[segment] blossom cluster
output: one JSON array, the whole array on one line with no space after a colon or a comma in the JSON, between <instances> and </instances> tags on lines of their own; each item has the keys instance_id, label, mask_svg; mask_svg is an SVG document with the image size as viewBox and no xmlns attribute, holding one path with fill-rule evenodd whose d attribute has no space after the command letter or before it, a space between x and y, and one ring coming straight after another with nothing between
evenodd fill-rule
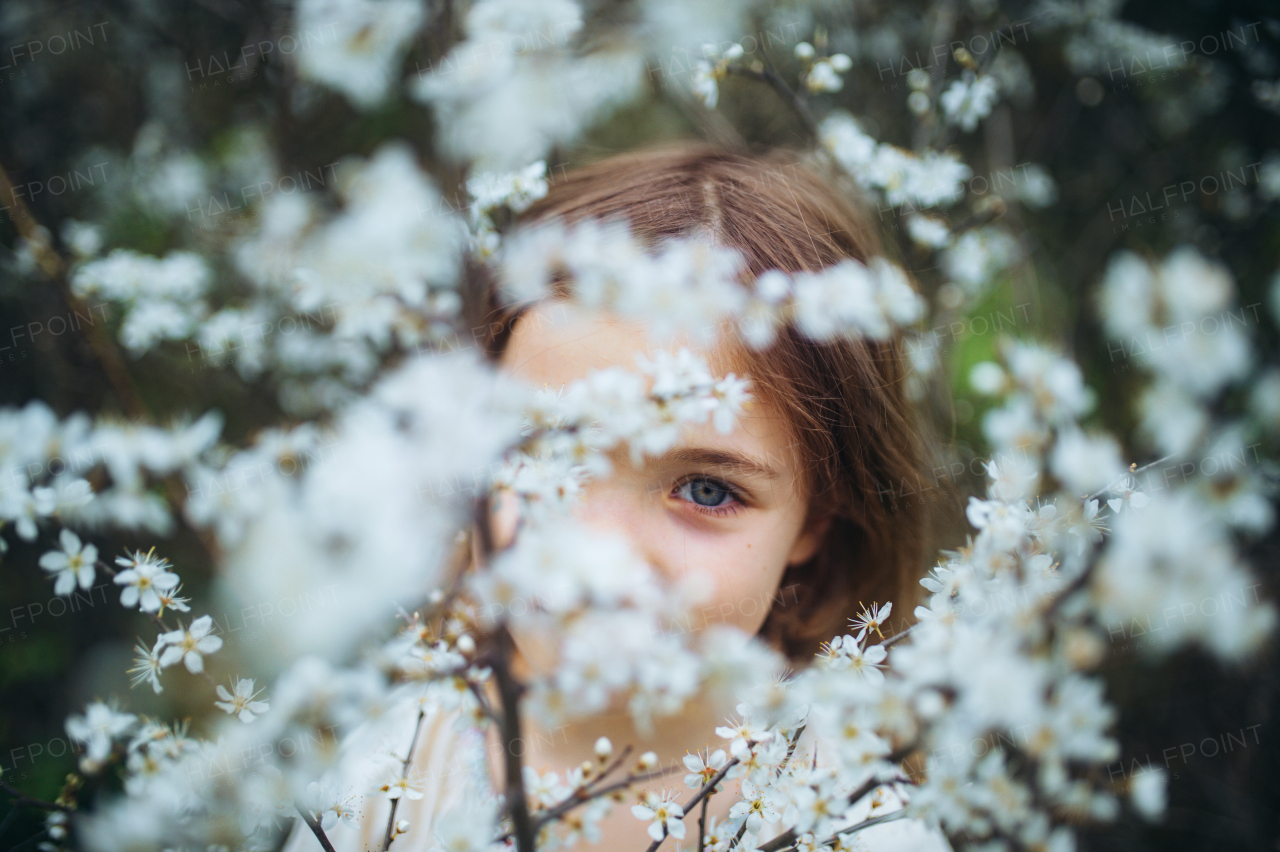
<instances>
[{"instance_id":1,"label":"blossom cluster","mask_svg":"<svg viewBox=\"0 0 1280 852\"><path fill-rule=\"evenodd\" d=\"M780 327L790 322L815 339L828 340L841 335L887 341L897 329L909 327L923 316L924 304L900 267L879 256L865 264L851 258L820 271L788 274L772 269L744 287L745 263L740 252L693 238L672 238L653 251L647 250L632 235L625 221L588 221L574 225L553 222L519 229L508 238L497 258L502 292L513 302L532 302L550 295L556 281L570 285L575 303L587 308L610 311L644 323L659 340L681 335L705 346L716 342L720 333L731 328L756 349L772 344Z\"/></svg>"}]
</instances>

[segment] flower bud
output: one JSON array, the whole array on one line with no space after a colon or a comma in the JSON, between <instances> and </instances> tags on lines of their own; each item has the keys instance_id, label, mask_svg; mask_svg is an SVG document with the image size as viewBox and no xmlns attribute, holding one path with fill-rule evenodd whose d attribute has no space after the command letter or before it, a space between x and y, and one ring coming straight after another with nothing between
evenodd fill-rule
<instances>
[{"instance_id":1,"label":"flower bud","mask_svg":"<svg viewBox=\"0 0 1280 852\"><path fill-rule=\"evenodd\" d=\"M610 740L606 737L601 736L595 743L595 753L598 759L603 762L612 754L613 748Z\"/></svg>"},{"instance_id":2,"label":"flower bud","mask_svg":"<svg viewBox=\"0 0 1280 852\"><path fill-rule=\"evenodd\" d=\"M643 771L647 771L655 767L658 762L658 758L655 752L650 751L640 755L638 766Z\"/></svg>"}]
</instances>

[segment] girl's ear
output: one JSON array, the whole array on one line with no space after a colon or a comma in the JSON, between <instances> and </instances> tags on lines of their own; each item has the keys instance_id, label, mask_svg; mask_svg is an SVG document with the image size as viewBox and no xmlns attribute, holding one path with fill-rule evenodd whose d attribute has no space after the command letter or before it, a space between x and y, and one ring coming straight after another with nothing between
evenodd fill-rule
<instances>
[{"instance_id":1,"label":"girl's ear","mask_svg":"<svg viewBox=\"0 0 1280 852\"><path fill-rule=\"evenodd\" d=\"M787 560L787 566L802 564L813 558L824 540L831 523L831 516L825 514L810 519L797 537Z\"/></svg>"}]
</instances>

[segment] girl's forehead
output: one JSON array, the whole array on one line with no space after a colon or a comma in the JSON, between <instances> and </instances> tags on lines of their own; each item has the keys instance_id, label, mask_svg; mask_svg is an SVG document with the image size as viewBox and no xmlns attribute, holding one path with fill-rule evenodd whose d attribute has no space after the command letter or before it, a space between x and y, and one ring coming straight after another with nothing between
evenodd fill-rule
<instances>
[{"instance_id":1,"label":"girl's forehead","mask_svg":"<svg viewBox=\"0 0 1280 852\"><path fill-rule=\"evenodd\" d=\"M684 338L656 339L642 323L561 300L542 302L526 311L517 320L499 363L511 375L539 386L548 385L555 387L581 379L593 371L613 367L637 369L637 355L651 356L657 350L687 348L705 359L714 375L722 375L731 371L742 372L728 345L700 346Z\"/></svg>"},{"instance_id":2,"label":"girl's forehead","mask_svg":"<svg viewBox=\"0 0 1280 852\"><path fill-rule=\"evenodd\" d=\"M737 348L726 342L707 348L679 338L659 341L640 323L564 301L548 301L528 309L517 320L498 364L515 377L536 386L557 389L584 378L593 371L614 367L635 370L637 353L649 357L658 349L674 350L683 346L706 359L712 374L718 377L730 372L744 373ZM796 471L800 461L785 420L776 408L755 392L730 435L719 434L710 423L687 428L686 443L692 442L703 448L747 450L776 461L775 466Z\"/></svg>"}]
</instances>

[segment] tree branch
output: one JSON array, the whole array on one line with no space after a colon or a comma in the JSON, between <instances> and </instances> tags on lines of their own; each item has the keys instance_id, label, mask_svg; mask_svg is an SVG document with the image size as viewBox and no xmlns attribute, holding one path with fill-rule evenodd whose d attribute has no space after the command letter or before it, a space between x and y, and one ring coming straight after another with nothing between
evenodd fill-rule
<instances>
[{"instance_id":1,"label":"tree branch","mask_svg":"<svg viewBox=\"0 0 1280 852\"><path fill-rule=\"evenodd\" d=\"M521 730L519 714L519 702L522 686L514 678L509 668L510 657L514 644L509 631L504 628L498 631L496 639L500 645L498 654L492 668L501 699L502 731L505 752L504 756L507 809L512 821L513 834L518 852L534 852L534 831L528 808L523 781L521 753L517 753L514 747L516 743L521 741Z\"/></svg>"},{"instance_id":2,"label":"tree branch","mask_svg":"<svg viewBox=\"0 0 1280 852\"><path fill-rule=\"evenodd\" d=\"M412 738L406 755L402 762L402 771L401 778L405 779L408 775L408 768L413 756L425 716L425 711L420 708L416 721ZM382 847L383 852L387 852L394 837L395 817L399 802L403 796L392 799L392 802Z\"/></svg>"},{"instance_id":3,"label":"tree branch","mask_svg":"<svg viewBox=\"0 0 1280 852\"><path fill-rule=\"evenodd\" d=\"M900 632L892 636L881 643L881 647L888 648L905 638L915 629L916 625L911 625Z\"/></svg>"},{"instance_id":4,"label":"tree branch","mask_svg":"<svg viewBox=\"0 0 1280 852\"><path fill-rule=\"evenodd\" d=\"M315 819L300 806L295 803L295 807L303 821L311 830L322 847L327 852L336 852L336 851L327 837L318 820Z\"/></svg>"},{"instance_id":5,"label":"tree branch","mask_svg":"<svg viewBox=\"0 0 1280 852\"><path fill-rule=\"evenodd\" d=\"M0 781L0 789L15 798L14 807L30 806L46 810L60 811L70 813L73 809L67 806L28 796L4 781Z\"/></svg>"},{"instance_id":6,"label":"tree branch","mask_svg":"<svg viewBox=\"0 0 1280 852\"><path fill-rule=\"evenodd\" d=\"M699 789L690 800L681 807L686 815L701 801L705 805L714 789L731 769L740 762L738 758L733 758ZM655 852L666 838L668 836L664 828L663 838L653 842L648 848L646 852ZM702 814L705 819L705 806Z\"/></svg>"},{"instance_id":7,"label":"tree branch","mask_svg":"<svg viewBox=\"0 0 1280 852\"><path fill-rule=\"evenodd\" d=\"M572 796L554 807L534 815L533 829L535 836L547 824L559 818L570 811L591 801L608 795L636 784L664 777L673 770L668 768L658 771L629 776L622 780L595 790L587 795ZM513 832L508 832L495 839L494 843L503 843L514 836ZM596 779L592 784L597 783L609 772L613 771L621 762L621 757L612 767ZM587 784L583 789L589 789L591 784ZM629 745L626 750L631 750Z\"/></svg>"},{"instance_id":8,"label":"tree branch","mask_svg":"<svg viewBox=\"0 0 1280 852\"><path fill-rule=\"evenodd\" d=\"M812 138L817 138L819 134L817 122L807 105L782 79L770 63L769 67L763 70L758 70L740 65L731 64L725 67L728 72L767 83L789 104L799 117Z\"/></svg>"},{"instance_id":9,"label":"tree branch","mask_svg":"<svg viewBox=\"0 0 1280 852\"><path fill-rule=\"evenodd\" d=\"M695 852L703 852L705 844L706 822L707 811L710 797L706 797L702 802L699 820L699 828L698 843Z\"/></svg>"},{"instance_id":10,"label":"tree branch","mask_svg":"<svg viewBox=\"0 0 1280 852\"><path fill-rule=\"evenodd\" d=\"M15 192L6 170L0 165L0 199L6 200L15 213L12 218L17 230L30 246L41 273L55 285L61 299L73 313L83 312L89 315L90 309L71 291L67 278L66 264L50 245L44 235L48 231L38 224L23 198ZM84 327L85 337L126 413L136 419L152 419L113 341L104 334L103 327L94 322Z\"/></svg>"}]
</instances>

